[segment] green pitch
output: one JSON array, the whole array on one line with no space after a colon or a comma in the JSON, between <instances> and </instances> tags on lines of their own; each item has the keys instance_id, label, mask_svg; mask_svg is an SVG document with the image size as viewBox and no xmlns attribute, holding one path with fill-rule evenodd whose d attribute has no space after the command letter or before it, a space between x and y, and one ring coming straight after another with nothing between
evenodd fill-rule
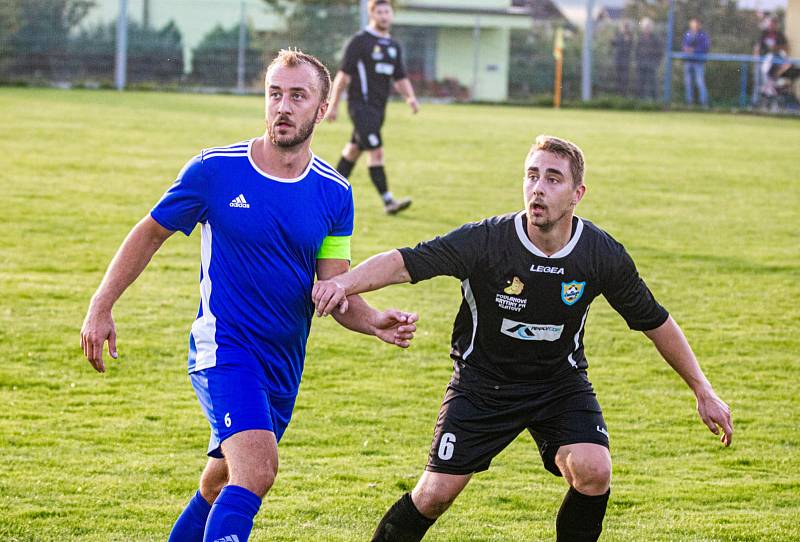
<instances>
[{"instance_id":1,"label":"green pitch","mask_svg":"<svg viewBox=\"0 0 800 542\"><path fill-rule=\"evenodd\" d=\"M389 180L395 194L414 196L414 206L400 217L385 217L361 163L353 176L356 202L355 260L444 232L464 222L521 208L522 159L535 136L543 132L574 139L586 152L588 192L577 213L603 226L627 246L655 294L683 326L716 390L732 406L736 430L733 447L725 450L695 416L693 396L640 333L631 332L601 299L590 313L586 340L591 374L609 425L614 463L613 491L603 537L605 541L771 541L800 539L800 404L798 400L800 299L800 181L797 164L800 123L796 120L708 114L667 114L426 105L415 119L400 105L391 106L385 134ZM0 540L162 541L197 484L209 431L185 373L187 334L198 305L199 234L173 236L115 308L120 356L101 376L82 358L78 334L89 298L118 244L168 186L184 162L203 147L227 144L261 133L263 99L173 94L0 89L0 224L0 454ZM439 403L449 376L448 341L460 294L458 280L441 278L415 286L394 287L368 296L370 303L419 311L421 319L414 346L406 352L342 330L330 319L315 321L297 411L280 447L281 464L277 482L256 520L253 541L366 541L385 509L414 484L424 466ZM555 514L567 486L543 470L533 441L525 433L495 460L490 471L477 475L453 507L431 530L428 541L553 540ZM345 120L319 128L313 148L334 164L350 129Z\"/></svg>"}]
</instances>

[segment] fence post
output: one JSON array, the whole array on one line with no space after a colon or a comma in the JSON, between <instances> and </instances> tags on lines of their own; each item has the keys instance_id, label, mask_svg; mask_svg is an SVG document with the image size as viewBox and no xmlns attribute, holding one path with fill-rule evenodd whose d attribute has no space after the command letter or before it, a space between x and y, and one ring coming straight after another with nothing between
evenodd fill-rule
<instances>
[{"instance_id":1,"label":"fence post","mask_svg":"<svg viewBox=\"0 0 800 542\"><path fill-rule=\"evenodd\" d=\"M748 63L743 61L740 66L740 97L739 104L740 108L745 109L747 102L747 88L748 70Z\"/></svg>"},{"instance_id":2,"label":"fence post","mask_svg":"<svg viewBox=\"0 0 800 542\"><path fill-rule=\"evenodd\" d=\"M753 64L753 88L751 100L751 104L755 107L758 103L760 98L760 91L762 82L761 79L761 71L760 67L761 65L760 61Z\"/></svg>"},{"instance_id":3,"label":"fence post","mask_svg":"<svg viewBox=\"0 0 800 542\"><path fill-rule=\"evenodd\" d=\"M593 18L594 6L594 0L587 0L586 8L587 8L583 43L582 58L582 101L587 101L591 100L592 90L591 80L592 66L591 49L593 34L593 28L594 22Z\"/></svg>"},{"instance_id":4,"label":"fence post","mask_svg":"<svg viewBox=\"0 0 800 542\"><path fill-rule=\"evenodd\" d=\"M239 37L237 63L237 82L236 93L243 94L245 90L245 67L246 33L246 25L247 27L246 15L245 0L240 0L240 14Z\"/></svg>"},{"instance_id":5,"label":"fence post","mask_svg":"<svg viewBox=\"0 0 800 542\"><path fill-rule=\"evenodd\" d=\"M671 102L672 65L672 45L674 28L674 17L675 5L674 0L670 0L669 4L667 28L667 34L665 42L665 55L664 86L663 99L665 107L669 107Z\"/></svg>"},{"instance_id":6,"label":"fence post","mask_svg":"<svg viewBox=\"0 0 800 542\"><path fill-rule=\"evenodd\" d=\"M116 34L115 76L115 88L120 91L124 90L126 86L127 56L127 0L119 0L119 12L117 21Z\"/></svg>"},{"instance_id":7,"label":"fence post","mask_svg":"<svg viewBox=\"0 0 800 542\"><path fill-rule=\"evenodd\" d=\"M479 82L480 46L481 22L480 15L476 15L475 24L473 31L473 76L471 92L471 100L475 102Z\"/></svg>"},{"instance_id":8,"label":"fence post","mask_svg":"<svg viewBox=\"0 0 800 542\"><path fill-rule=\"evenodd\" d=\"M359 10L360 28L363 29L367 27L369 21L368 6L368 0L360 0L359 5Z\"/></svg>"}]
</instances>

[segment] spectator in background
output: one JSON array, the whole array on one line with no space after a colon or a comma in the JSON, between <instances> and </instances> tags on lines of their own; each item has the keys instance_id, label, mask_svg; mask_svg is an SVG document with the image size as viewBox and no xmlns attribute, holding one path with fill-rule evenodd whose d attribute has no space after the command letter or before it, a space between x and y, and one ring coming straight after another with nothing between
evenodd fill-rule
<instances>
[{"instance_id":1,"label":"spectator in background","mask_svg":"<svg viewBox=\"0 0 800 542\"><path fill-rule=\"evenodd\" d=\"M754 54L764 56L770 53L788 56L788 41L785 35L779 28L779 19L774 16L768 18L766 24L761 33L758 41L755 47Z\"/></svg>"},{"instance_id":2,"label":"spectator in background","mask_svg":"<svg viewBox=\"0 0 800 542\"><path fill-rule=\"evenodd\" d=\"M657 99L657 88L656 73L661 61L663 53L663 44L653 32L653 21L649 18L643 18L639 24L641 31L638 37L635 49L635 55L637 75L637 97L645 99Z\"/></svg>"},{"instance_id":3,"label":"spectator in background","mask_svg":"<svg viewBox=\"0 0 800 542\"><path fill-rule=\"evenodd\" d=\"M789 45L786 36L779 28L780 21L777 17L773 16L767 19L759 38L754 47L754 55L764 58L760 65L760 95L767 97L776 97L780 92L779 78L785 77L790 81L798 76L798 71L789 61Z\"/></svg>"},{"instance_id":4,"label":"spectator in background","mask_svg":"<svg viewBox=\"0 0 800 542\"><path fill-rule=\"evenodd\" d=\"M630 65L633 42L633 35L630 26L628 22L621 22L612 40L612 46L616 78L616 87L617 93L621 96L628 96L630 76Z\"/></svg>"},{"instance_id":5,"label":"spectator in background","mask_svg":"<svg viewBox=\"0 0 800 542\"><path fill-rule=\"evenodd\" d=\"M704 77L704 66L705 62L704 55L708 53L710 46L710 40L708 34L702 30L702 22L697 18L691 18L689 25L689 30L683 35L682 46L683 52L692 55L692 58L684 60L684 75L685 97L687 105L692 105L694 101L694 86L697 85L699 104L707 108L709 99Z\"/></svg>"}]
</instances>

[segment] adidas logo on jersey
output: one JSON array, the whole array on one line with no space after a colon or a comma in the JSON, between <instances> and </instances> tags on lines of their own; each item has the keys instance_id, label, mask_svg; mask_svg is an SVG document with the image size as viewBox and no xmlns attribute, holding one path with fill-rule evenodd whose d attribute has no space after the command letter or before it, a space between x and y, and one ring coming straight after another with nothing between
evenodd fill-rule
<instances>
[{"instance_id":1,"label":"adidas logo on jersey","mask_svg":"<svg viewBox=\"0 0 800 542\"><path fill-rule=\"evenodd\" d=\"M250 208L250 204L244 198L243 194L241 194L231 201L229 205L230 207L239 208Z\"/></svg>"},{"instance_id":2,"label":"adidas logo on jersey","mask_svg":"<svg viewBox=\"0 0 800 542\"><path fill-rule=\"evenodd\" d=\"M214 542L239 542L239 537L235 534L231 534L233 535L224 536L226 537L216 539Z\"/></svg>"}]
</instances>

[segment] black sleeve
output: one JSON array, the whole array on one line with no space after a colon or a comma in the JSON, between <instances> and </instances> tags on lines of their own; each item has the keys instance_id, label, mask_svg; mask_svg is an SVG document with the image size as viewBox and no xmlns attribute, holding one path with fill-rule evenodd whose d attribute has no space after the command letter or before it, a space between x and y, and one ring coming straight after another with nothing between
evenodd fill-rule
<instances>
[{"instance_id":1,"label":"black sleeve","mask_svg":"<svg viewBox=\"0 0 800 542\"><path fill-rule=\"evenodd\" d=\"M469 277L479 264L480 256L486 252L487 230L484 222L466 224L444 236L420 243L416 247L399 249L411 278L412 283L443 275L453 276L463 280Z\"/></svg>"},{"instance_id":2,"label":"black sleeve","mask_svg":"<svg viewBox=\"0 0 800 542\"><path fill-rule=\"evenodd\" d=\"M397 81L407 77L404 60L404 56L402 51L402 47L397 43L397 61L395 69L393 75L393 80Z\"/></svg>"},{"instance_id":3,"label":"black sleeve","mask_svg":"<svg viewBox=\"0 0 800 542\"><path fill-rule=\"evenodd\" d=\"M355 75L357 71L357 65L359 58L359 42L358 35L352 37L346 46L340 69L343 72L351 76L351 77Z\"/></svg>"},{"instance_id":4,"label":"black sleeve","mask_svg":"<svg viewBox=\"0 0 800 542\"><path fill-rule=\"evenodd\" d=\"M667 320L669 314L655 299L651 292L639 275L634 262L622 245L615 243L605 273L603 295L614 309L624 318L630 329L641 331L647 331L657 328Z\"/></svg>"}]
</instances>

